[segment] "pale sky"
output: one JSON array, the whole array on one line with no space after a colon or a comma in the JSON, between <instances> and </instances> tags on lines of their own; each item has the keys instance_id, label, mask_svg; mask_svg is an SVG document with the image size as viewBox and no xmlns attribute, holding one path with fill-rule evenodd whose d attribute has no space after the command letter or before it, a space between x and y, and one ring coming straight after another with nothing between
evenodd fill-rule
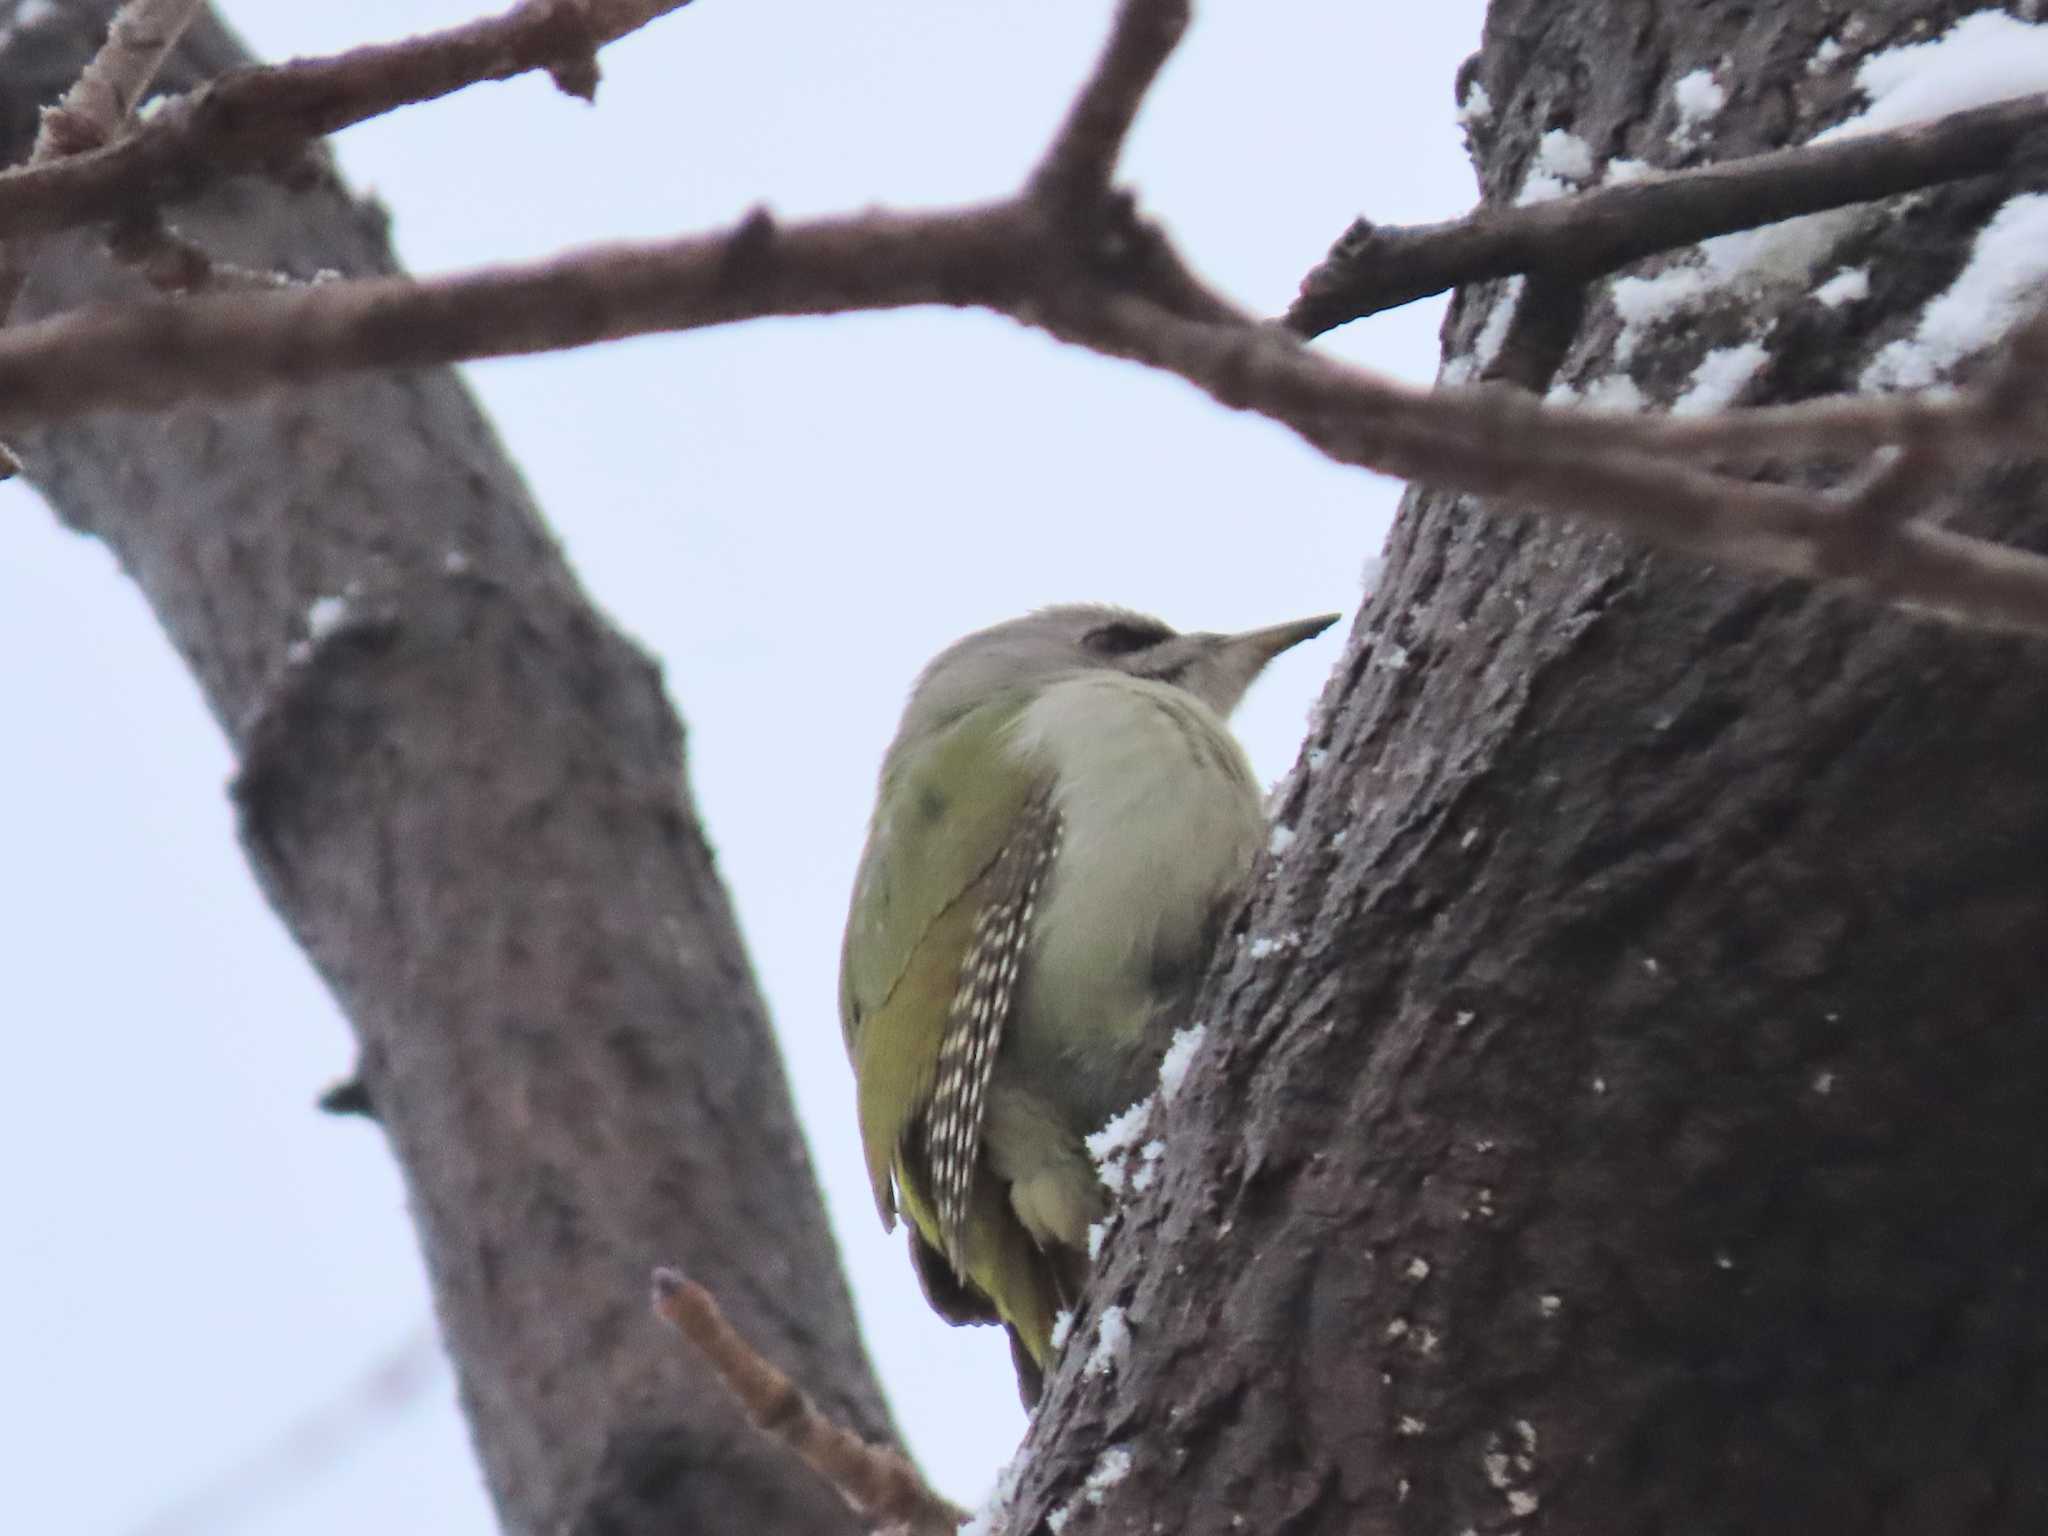
<instances>
[{"instance_id":1,"label":"pale sky","mask_svg":"<svg viewBox=\"0 0 2048 1536\"><path fill-rule=\"evenodd\" d=\"M1023 1428L1000 1332L949 1329L926 1311L900 1245L877 1226L859 1151L834 1002L837 944L878 760L916 668L957 634L1054 600L1113 599L1190 628L1237 628L1336 609L1355 614L1362 565L1381 545L1399 486L1325 463L1281 429L1219 410L1182 383L1063 348L993 317L923 313L752 325L473 368L469 375L596 601L661 659L690 733L692 784L776 1022L872 1351L914 1452L948 1492L973 1503ZM12 1523L25 1532L480 1536L494 1528L444 1370L405 1409L248 1496L202 1509L184 1502L324 1406L425 1326L430 1310L399 1182L376 1129L311 1107L353 1060L348 1029L257 893L232 839L226 747L146 608L101 547L61 530L27 490L0 489L0 666L13 733L0 762L0 800L14 808L0 901L12 1059L0 1085L0 1156L10 1196L0 1246L0 1425ZM592 109L529 77L403 112L340 137L346 171L388 201L402 258L420 273L539 255L590 241L706 229L765 201L779 215L978 199L1009 189L1034 158L1101 42L1110 6L902 0L885 7L704 0L604 53L605 83ZM1211 2L1140 120L1125 174L1201 270L1250 307L1273 313L1354 214L1397 222L1455 215L1474 195L1452 110L1452 74L1479 39L1479 3ZM265 57L328 51L480 15L488 0L230 1L227 16ZM1344 626L1278 663L1237 718L1262 776L1286 771ZM1411 381L1434 374L1437 303L1346 330L1323 344Z\"/></svg>"}]
</instances>

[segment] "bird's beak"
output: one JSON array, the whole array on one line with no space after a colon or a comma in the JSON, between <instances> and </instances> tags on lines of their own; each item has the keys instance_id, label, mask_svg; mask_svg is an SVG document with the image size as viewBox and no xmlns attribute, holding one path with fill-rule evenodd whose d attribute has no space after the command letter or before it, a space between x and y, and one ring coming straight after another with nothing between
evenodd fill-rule
<instances>
[{"instance_id":1,"label":"bird's beak","mask_svg":"<svg viewBox=\"0 0 2048 1536\"><path fill-rule=\"evenodd\" d=\"M1340 618L1340 614L1332 613L1243 632L1230 636L1226 643L1228 649L1255 660L1250 675L1254 676L1279 654L1322 633Z\"/></svg>"},{"instance_id":2,"label":"bird's beak","mask_svg":"<svg viewBox=\"0 0 2048 1536\"><path fill-rule=\"evenodd\" d=\"M1189 684L1220 714L1228 717L1250 685L1276 655L1328 629L1341 615L1329 614L1233 634L1202 637L1210 651L1201 682Z\"/></svg>"}]
</instances>

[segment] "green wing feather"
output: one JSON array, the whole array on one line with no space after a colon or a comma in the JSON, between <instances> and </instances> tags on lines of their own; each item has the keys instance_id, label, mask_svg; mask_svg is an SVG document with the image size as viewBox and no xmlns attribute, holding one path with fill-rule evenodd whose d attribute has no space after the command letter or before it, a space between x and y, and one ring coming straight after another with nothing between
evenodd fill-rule
<instances>
[{"instance_id":1,"label":"green wing feather","mask_svg":"<svg viewBox=\"0 0 2048 1536\"><path fill-rule=\"evenodd\" d=\"M885 764L875 820L862 858L842 954L841 1022L858 1081L860 1127L873 1191L885 1225L893 1225L904 1135L929 1102L939 1051L978 909L977 895L1039 783L1008 749L1008 732L1024 700L1010 694L989 701ZM923 1191L905 1189L906 1204L929 1205Z\"/></svg>"}]
</instances>

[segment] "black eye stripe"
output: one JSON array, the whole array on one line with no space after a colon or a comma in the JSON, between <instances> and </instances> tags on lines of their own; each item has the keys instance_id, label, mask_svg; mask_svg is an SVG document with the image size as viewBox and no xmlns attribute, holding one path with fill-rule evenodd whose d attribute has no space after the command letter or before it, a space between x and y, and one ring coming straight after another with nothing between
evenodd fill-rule
<instances>
[{"instance_id":1,"label":"black eye stripe","mask_svg":"<svg viewBox=\"0 0 2048 1536\"><path fill-rule=\"evenodd\" d=\"M1082 644L1088 649L1104 656L1124 656L1152 647L1171 637L1172 631L1156 624L1119 620L1098 627L1084 635Z\"/></svg>"}]
</instances>

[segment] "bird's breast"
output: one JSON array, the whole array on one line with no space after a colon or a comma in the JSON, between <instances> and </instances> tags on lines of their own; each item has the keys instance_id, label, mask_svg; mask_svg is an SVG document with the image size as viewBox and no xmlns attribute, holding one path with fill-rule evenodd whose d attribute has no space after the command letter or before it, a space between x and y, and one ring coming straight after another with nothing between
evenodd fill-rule
<instances>
[{"instance_id":1,"label":"bird's breast","mask_svg":"<svg viewBox=\"0 0 2048 1536\"><path fill-rule=\"evenodd\" d=\"M1049 772L1062 829L1059 853L1047 881L1016 1019L1004 1050L1022 1085L1040 1086L1051 1103L1072 1107L1075 1134L1087 1134L1146 1090L1151 1065L1183 1012L1222 915L1241 893L1263 826L1258 790L1243 752L1215 712L1183 689L1113 673L1085 673L1049 687L1018 716L1011 747Z\"/></svg>"}]
</instances>

